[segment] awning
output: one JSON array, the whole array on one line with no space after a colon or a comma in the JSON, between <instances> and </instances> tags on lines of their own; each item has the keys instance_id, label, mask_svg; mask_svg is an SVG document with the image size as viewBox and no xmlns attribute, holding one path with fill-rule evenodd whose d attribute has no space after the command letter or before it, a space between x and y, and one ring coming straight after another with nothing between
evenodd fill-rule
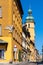
<instances>
[{"instance_id":1,"label":"awning","mask_svg":"<svg viewBox=\"0 0 43 65\"><path fill-rule=\"evenodd\" d=\"M9 44L5 41L0 39L0 44Z\"/></svg>"}]
</instances>

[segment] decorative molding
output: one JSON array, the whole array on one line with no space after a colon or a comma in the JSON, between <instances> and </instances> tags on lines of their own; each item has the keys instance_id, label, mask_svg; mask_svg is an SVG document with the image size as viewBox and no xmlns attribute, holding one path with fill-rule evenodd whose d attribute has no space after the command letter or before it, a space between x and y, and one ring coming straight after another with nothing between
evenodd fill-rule
<instances>
[{"instance_id":1,"label":"decorative molding","mask_svg":"<svg viewBox=\"0 0 43 65\"><path fill-rule=\"evenodd\" d=\"M14 28L14 26L12 25L8 26L7 25L5 29L10 31L8 32L13 32Z\"/></svg>"}]
</instances>

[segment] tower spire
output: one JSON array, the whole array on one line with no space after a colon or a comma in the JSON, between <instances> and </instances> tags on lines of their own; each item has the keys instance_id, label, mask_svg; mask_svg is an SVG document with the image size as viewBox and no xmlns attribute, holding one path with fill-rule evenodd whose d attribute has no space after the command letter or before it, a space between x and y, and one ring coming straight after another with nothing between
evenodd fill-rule
<instances>
[{"instance_id":1,"label":"tower spire","mask_svg":"<svg viewBox=\"0 0 43 65\"><path fill-rule=\"evenodd\" d=\"M31 3L29 6L28 14L31 15L32 15L32 14Z\"/></svg>"},{"instance_id":2,"label":"tower spire","mask_svg":"<svg viewBox=\"0 0 43 65\"><path fill-rule=\"evenodd\" d=\"M29 16L32 16L32 10L30 8L28 11Z\"/></svg>"}]
</instances>

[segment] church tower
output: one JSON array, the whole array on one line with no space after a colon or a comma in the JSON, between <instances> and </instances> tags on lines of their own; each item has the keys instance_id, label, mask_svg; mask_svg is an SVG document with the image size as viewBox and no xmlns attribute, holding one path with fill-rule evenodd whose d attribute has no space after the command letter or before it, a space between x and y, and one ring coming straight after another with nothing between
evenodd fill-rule
<instances>
[{"instance_id":1,"label":"church tower","mask_svg":"<svg viewBox=\"0 0 43 65\"><path fill-rule=\"evenodd\" d=\"M28 16L26 18L26 22L27 28L30 33L30 37L31 35L30 39L30 41L31 39L34 44L35 35L34 26L35 28L34 21L34 17L32 15L32 10L30 8L28 11Z\"/></svg>"}]
</instances>

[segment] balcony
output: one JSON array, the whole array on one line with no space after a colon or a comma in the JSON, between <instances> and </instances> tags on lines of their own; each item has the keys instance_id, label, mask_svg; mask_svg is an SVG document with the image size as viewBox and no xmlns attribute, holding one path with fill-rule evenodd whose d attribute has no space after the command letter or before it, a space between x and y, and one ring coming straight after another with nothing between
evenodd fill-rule
<instances>
[{"instance_id":1,"label":"balcony","mask_svg":"<svg viewBox=\"0 0 43 65\"><path fill-rule=\"evenodd\" d=\"M29 48L28 47L27 50L30 54L31 52Z\"/></svg>"},{"instance_id":2,"label":"balcony","mask_svg":"<svg viewBox=\"0 0 43 65\"><path fill-rule=\"evenodd\" d=\"M35 46L34 42L30 40L30 43L34 46Z\"/></svg>"},{"instance_id":3,"label":"balcony","mask_svg":"<svg viewBox=\"0 0 43 65\"><path fill-rule=\"evenodd\" d=\"M27 53L28 52L26 48L23 47L22 50Z\"/></svg>"}]
</instances>

